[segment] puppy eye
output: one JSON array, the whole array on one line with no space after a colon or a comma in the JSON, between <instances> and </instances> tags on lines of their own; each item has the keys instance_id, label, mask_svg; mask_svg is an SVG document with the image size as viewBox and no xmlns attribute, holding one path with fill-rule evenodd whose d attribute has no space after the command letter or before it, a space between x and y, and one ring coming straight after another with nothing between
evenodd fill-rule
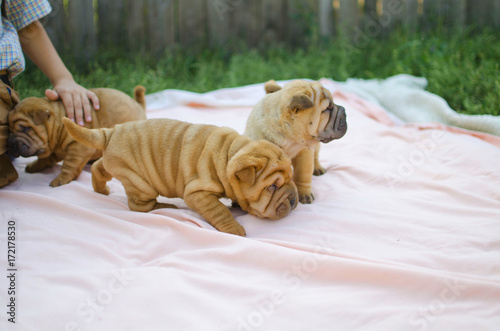
<instances>
[{"instance_id":1,"label":"puppy eye","mask_svg":"<svg viewBox=\"0 0 500 331\"><path fill-rule=\"evenodd\" d=\"M274 184L273 184L267 188L269 192L270 190L271 192L276 190L277 188L277 186L275 182Z\"/></svg>"},{"instance_id":2,"label":"puppy eye","mask_svg":"<svg viewBox=\"0 0 500 331\"><path fill-rule=\"evenodd\" d=\"M333 104L331 104L322 112L333 111Z\"/></svg>"},{"instance_id":3,"label":"puppy eye","mask_svg":"<svg viewBox=\"0 0 500 331\"><path fill-rule=\"evenodd\" d=\"M23 132L27 132L30 128L31 127L26 127L22 125L19 125L19 131Z\"/></svg>"}]
</instances>

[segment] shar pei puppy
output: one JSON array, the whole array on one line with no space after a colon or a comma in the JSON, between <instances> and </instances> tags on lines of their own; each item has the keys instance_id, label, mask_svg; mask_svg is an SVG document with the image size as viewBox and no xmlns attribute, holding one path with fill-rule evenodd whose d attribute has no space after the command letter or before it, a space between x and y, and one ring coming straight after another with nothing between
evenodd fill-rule
<instances>
[{"instance_id":1,"label":"shar pei puppy","mask_svg":"<svg viewBox=\"0 0 500 331\"><path fill-rule=\"evenodd\" d=\"M68 119L64 119L64 124L72 137L83 144L99 150L103 150L103 156L92 165L92 183L95 191L107 195L110 190L106 183L114 177L122 183L126 193L130 210L146 212L160 208L176 208L175 205L157 202L157 197L161 195L168 198L183 198L187 206L198 213L219 231L244 236L246 231L234 218L228 208L218 199L228 197L245 211L260 218L279 219L287 215L297 204L297 191L292 179L292 170L291 161L279 147L264 140L253 141L239 134L233 129L210 125L194 124L168 119L152 119L121 124L111 129L97 129L89 130L78 126Z\"/></svg>"},{"instance_id":2,"label":"shar pei puppy","mask_svg":"<svg viewBox=\"0 0 500 331\"><path fill-rule=\"evenodd\" d=\"M49 186L56 187L69 183L79 175L84 167L89 161L98 159L102 153L98 150L75 141L67 132L62 122L66 113L62 101L50 101L46 98L29 97L23 100L9 113L9 131L8 146L9 154L14 157L28 157L37 156L37 160L27 165L25 171L29 173L35 173L52 166L58 162L63 161L60 172ZM105 88L91 89L98 96L100 103L100 110L92 109L92 122L84 124L88 128L95 128L112 127L117 124L132 121L146 119L145 110L145 89L141 86L135 86L134 95L135 100L124 93L117 90Z\"/></svg>"},{"instance_id":3,"label":"shar pei puppy","mask_svg":"<svg viewBox=\"0 0 500 331\"><path fill-rule=\"evenodd\" d=\"M312 175L322 175L327 171L319 164L318 157L321 142L326 143L344 136L347 130L346 113L344 107L335 104L331 93L319 82L296 80L289 82L282 87L272 80L265 84L266 96L258 102L251 112L246 124L245 134L252 139L265 139L281 147L292 160L294 173L293 179L297 187L300 202L306 204L312 203L314 199L311 186Z\"/></svg>"}]
</instances>

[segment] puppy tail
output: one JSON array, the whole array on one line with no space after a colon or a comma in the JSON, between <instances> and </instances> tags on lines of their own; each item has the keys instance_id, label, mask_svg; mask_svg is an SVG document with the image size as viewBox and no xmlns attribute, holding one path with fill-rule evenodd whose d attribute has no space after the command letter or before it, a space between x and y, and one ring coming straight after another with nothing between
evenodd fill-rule
<instances>
[{"instance_id":1,"label":"puppy tail","mask_svg":"<svg viewBox=\"0 0 500 331\"><path fill-rule=\"evenodd\" d=\"M145 97L145 93L146 89L143 86L139 85L134 88L134 97L135 101L139 103L143 108L144 110L146 107Z\"/></svg>"},{"instance_id":2,"label":"puppy tail","mask_svg":"<svg viewBox=\"0 0 500 331\"><path fill-rule=\"evenodd\" d=\"M267 95L268 94L273 93L282 89L281 86L278 85L275 80L271 80L267 82L266 82L264 86Z\"/></svg>"},{"instance_id":3,"label":"puppy tail","mask_svg":"<svg viewBox=\"0 0 500 331\"><path fill-rule=\"evenodd\" d=\"M65 117L62 120L65 127L70 136L79 142L87 146L102 150L106 147L110 138L110 135L113 129L89 129L79 126L69 119Z\"/></svg>"}]
</instances>

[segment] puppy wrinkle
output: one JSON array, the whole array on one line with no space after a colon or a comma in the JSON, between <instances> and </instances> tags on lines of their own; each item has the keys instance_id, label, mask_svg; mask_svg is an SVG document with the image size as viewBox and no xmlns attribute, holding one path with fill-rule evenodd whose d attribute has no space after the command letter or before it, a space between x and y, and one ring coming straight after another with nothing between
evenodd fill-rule
<instances>
[{"instance_id":1,"label":"puppy wrinkle","mask_svg":"<svg viewBox=\"0 0 500 331\"><path fill-rule=\"evenodd\" d=\"M271 179L273 179L271 184L270 185L274 184L279 178L284 178L286 177L284 171L282 170L276 170L276 171L266 175L265 178L262 179L263 182L267 182L267 181L271 182L270 178Z\"/></svg>"},{"instance_id":2,"label":"puppy wrinkle","mask_svg":"<svg viewBox=\"0 0 500 331\"><path fill-rule=\"evenodd\" d=\"M233 188L230 184L227 165L240 149L248 145L248 140L242 140L240 135L234 129L222 127L220 128L213 126L208 133L208 135L204 141L207 142L199 156L206 153L212 154L214 156L205 158L200 157L200 159L210 163L209 167L203 164L198 164L199 173L202 174L207 168L215 169L216 173L216 177L211 174L205 174L205 176L212 178L212 183L218 183L216 187L210 187L209 190L214 190L214 193L221 195L224 190L224 195L231 199L236 199Z\"/></svg>"}]
</instances>

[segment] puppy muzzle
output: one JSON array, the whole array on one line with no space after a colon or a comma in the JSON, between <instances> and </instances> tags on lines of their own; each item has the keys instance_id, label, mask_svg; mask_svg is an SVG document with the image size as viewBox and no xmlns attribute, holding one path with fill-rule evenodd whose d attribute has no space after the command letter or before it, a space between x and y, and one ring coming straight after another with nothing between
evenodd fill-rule
<instances>
[{"instance_id":1,"label":"puppy muzzle","mask_svg":"<svg viewBox=\"0 0 500 331\"><path fill-rule=\"evenodd\" d=\"M32 149L29 145L29 143L22 138L10 135L8 139L8 149L9 155L15 158L20 157L18 156L29 157L36 155L38 155L44 152L44 150L40 150Z\"/></svg>"},{"instance_id":2,"label":"puppy muzzle","mask_svg":"<svg viewBox=\"0 0 500 331\"><path fill-rule=\"evenodd\" d=\"M324 131L319 134L318 139L323 143L327 143L335 139L339 139L343 137L347 130L347 124L345 108L341 106L337 106L337 111L333 110L331 114L327 125Z\"/></svg>"},{"instance_id":3,"label":"puppy muzzle","mask_svg":"<svg viewBox=\"0 0 500 331\"><path fill-rule=\"evenodd\" d=\"M280 204L276 210L276 213L277 219L284 217L291 211L297 207L298 203L298 196L296 190L294 189L293 191L289 193L285 200Z\"/></svg>"}]
</instances>

